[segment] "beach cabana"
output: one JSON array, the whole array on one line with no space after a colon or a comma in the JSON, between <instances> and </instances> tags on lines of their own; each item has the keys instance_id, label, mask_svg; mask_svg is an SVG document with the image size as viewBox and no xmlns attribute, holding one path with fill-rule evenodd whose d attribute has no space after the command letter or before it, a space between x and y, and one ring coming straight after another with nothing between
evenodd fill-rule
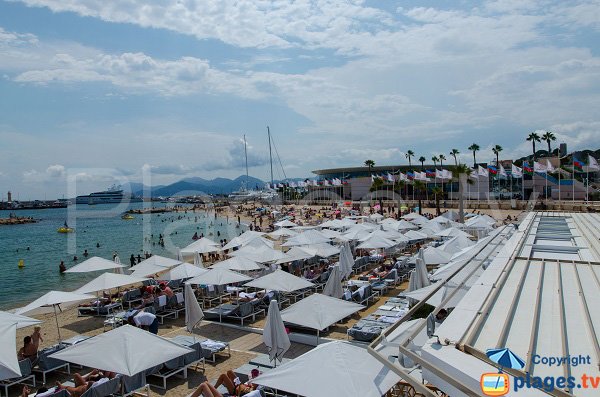
<instances>
[{"instance_id":1,"label":"beach cabana","mask_svg":"<svg viewBox=\"0 0 600 397\"><path fill-rule=\"evenodd\" d=\"M246 257L242 256L237 256L229 258L223 261L218 262L208 267L214 269L226 269L236 271L252 271L261 270L265 268L264 266L261 266L256 262Z\"/></svg>"},{"instance_id":2,"label":"beach cabana","mask_svg":"<svg viewBox=\"0 0 600 397\"><path fill-rule=\"evenodd\" d=\"M191 278L202 274L208 271L207 269L187 263L183 263L173 268L159 279L168 281L175 280L179 280Z\"/></svg>"},{"instance_id":3,"label":"beach cabana","mask_svg":"<svg viewBox=\"0 0 600 397\"><path fill-rule=\"evenodd\" d=\"M132 376L151 368L194 351L190 349L138 328L130 325L125 325L118 328L85 340L51 355L49 357L93 368L98 368L124 375Z\"/></svg>"},{"instance_id":4,"label":"beach cabana","mask_svg":"<svg viewBox=\"0 0 600 397\"><path fill-rule=\"evenodd\" d=\"M128 275L106 272L97 277L75 291L74 292L83 294L96 292L110 290L114 288L140 283L149 279Z\"/></svg>"},{"instance_id":5,"label":"beach cabana","mask_svg":"<svg viewBox=\"0 0 600 397\"><path fill-rule=\"evenodd\" d=\"M181 254L185 256L190 256L196 253L206 253L215 252L221 250L220 244L216 242L205 237L202 237L185 247L181 249Z\"/></svg>"},{"instance_id":6,"label":"beach cabana","mask_svg":"<svg viewBox=\"0 0 600 397\"><path fill-rule=\"evenodd\" d=\"M6 323L2 322L0 325L0 380L15 378L22 376L16 352L17 349L16 344L16 335L17 323Z\"/></svg>"},{"instance_id":7,"label":"beach cabana","mask_svg":"<svg viewBox=\"0 0 600 397\"><path fill-rule=\"evenodd\" d=\"M291 292L307 288L314 287L314 284L302 278L293 275L280 269L256 279L244 285L247 287L251 287L261 289L272 290L282 292Z\"/></svg>"},{"instance_id":8,"label":"beach cabana","mask_svg":"<svg viewBox=\"0 0 600 397\"><path fill-rule=\"evenodd\" d=\"M123 265L114 262L110 260L95 256L88 259L65 271L65 273L81 273L97 271L102 271L116 269L120 269L124 267Z\"/></svg>"},{"instance_id":9,"label":"beach cabana","mask_svg":"<svg viewBox=\"0 0 600 397\"><path fill-rule=\"evenodd\" d=\"M254 383L284 392L291 393L307 397L351 396L370 397L380 397L388 392L396 383L400 381L400 377L368 353L365 348L341 341L337 341L321 345L301 356L263 374L252 381Z\"/></svg>"}]
</instances>

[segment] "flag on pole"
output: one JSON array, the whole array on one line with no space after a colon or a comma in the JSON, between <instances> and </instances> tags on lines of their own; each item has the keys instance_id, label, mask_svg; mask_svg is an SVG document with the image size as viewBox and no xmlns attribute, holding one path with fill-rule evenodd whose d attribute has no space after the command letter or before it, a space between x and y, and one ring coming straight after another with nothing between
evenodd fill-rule
<instances>
[{"instance_id":1,"label":"flag on pole","mask_svg":"<svg viewBox=\"0 0 600 397\"><path fill-rule=\"evenodd\" d=\"M534 172L533 168L531 168L528 162L523 162L523 170L525 175L528 175L532 176Z\"/></svg>"},{"instance_id":2,"label":"flag on pole","mask_svg":"<svg viewBox=\"0 0 600 397\"><path fill-rule=\"evenodd\" d=\"M435 178L436 176L436 172L431 170L426 170L425 175L426 173L426 177L430 177Z\"/></svg>"},{"instance_id":3,"label":"flag on pole","mask_svg":"<svg viewBox=\"0 0 600 397\"><path fill-rule=\"evenodd\" d=\"M408 180L413 180L415 179L415 175L414 171L408 171L406 175Z\"/></svg>"},{"instance_id":4,"label":"flag on pole","mask_svg":"<svg viewBox=\"0 0 600 397\"><path fill-rule=\"evenodd\" d=\"M503 177L507 177L507 174L503 166L501 164L499 167L499 172L498 170L499 175Z\"/></svg>"},{"instance_id":5,"label":"flag on pole","mask_svg":"<svg viewBox=\"0 0 600 397\"><path fill-rule=\"evenodd\" d=\"M550 160L547 159L546 162L546 170L548 173L552 173L556 171L556 170L552 164L551 164Z\"/></svg>"},{"instance_id":6,"label":"flag on pole","mask_svg":"<svg viewBox=\"0 0 600 397\"><path fill-rule=\"evenodd\" d=\"M513 164L512 163L511 173L514 178L522 178L523 174L523 172L522 168L519 167Z\"/></svg>"},{"instance_id":7,"label":"flag on pole","mask_svg":"<svg viewBox=\"0 0 600 397\"><path fill-rule=\"evenodd\" d=\"M470 177L473 179L478 179L478 171L475 169L471 169Z\"/></svg>"},{"instance_id":8,"label":"flag on pole","mask_svg":"<svg viewBox=\"0 0 600 397\"><path fill-rule=\"evenodd\" d=\"M583 162L574 157L573 158L573 167L575 171L579 172L583 172L583 168L584 164Z\"/></svg>"},{"instance_id":9,"label":"flag on pole","mask_svg":"<svg viewBox=\"0 0 600 397\"><path fill-rule=\"evenodd\" d=\"M538 162L534 162L534 172L541 173L546 173L547 171L546 166Z\"/></svg>"},{"instance_id":10,"label":"flag on pole","mask_svg":"<svg viewBox=\"0 0 600 397\"><path fill-rule=\"evenodd\" d=\"M496 175L498 174L498 170L495 166L489 165L487 167L487 171L492 175Z\"/></svg>"},{"instance_id":11,"label":"flag on pole","mask_svg":"<svg viewBox=\"0 0 600 397\"><path fill-rule=\"evenodd\" d=\"M450 181L453 177L453 173L451 171L447 170L444 169L443 171L444 179L449 179Z\"/></svg>"},{"instance_id":12,"label":"flag on pole","mask_svg":"<svg viewBox=\"0 0 600 397\"><path fill-rule=\"evenodd\" d=\"M590 155L588 155L588 169L597 171L600 170L600 166L595 158Z\"/></svg>"},{"instance_id":13,"label":"flag on pole","mask_svg":"<svg viewBox=\"0 0 600 397\"><path fill-rule=\"evenodd\" d=\"M393 175L392 175L389 173L388 172L386 177L388 182L390 182L394 183L395 181Z\"/></svg>"},{"instance_id":14,"label":"flag on pole","mask_svg":"<svg viewBox=\"0 0 600 397\"><path fill-rule=\"evenodd\" d=\"M489 177L489 173L487 169L484 168L479 165L478 168L478 176L480 176Z\"/></svg>"}]
</instances>

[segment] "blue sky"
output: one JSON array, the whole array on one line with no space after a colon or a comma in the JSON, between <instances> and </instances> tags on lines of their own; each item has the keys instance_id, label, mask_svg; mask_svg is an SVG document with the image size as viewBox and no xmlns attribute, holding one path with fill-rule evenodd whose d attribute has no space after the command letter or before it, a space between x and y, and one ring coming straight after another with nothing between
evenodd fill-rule
<instances>
[{"instance_id":1,"label":"blue sky","mask_svg":"<svg viewBox=\"0 0 600 397\"><path fill-rule=\"evenodd\" d=\"M235 177L243 173L242 134L247 135L252 176L268 179L266 126L270 125L287 177L308 177L312 169L360 165L369 157L379 164L406 163L404 152L410 149L427 158L457 148L469 159L467 148L474 141L481 146L480 160L493 159L491 147L497 143L505 147L501 157L510 158L530 152L525 136L533 130L551 130L572 149L600 147L600 1L497 0L493 1L310 1L190 0L151 2L135 0L0 0L0 190L18 192L20 199L60 196L69 189L67 178L77 176L77 193L106 187L116 180L142 181L142 175L151 175L153 184L165 184L187 177ZM278 166L276 178L284 175Z\"/></svg>"}]
</instances>

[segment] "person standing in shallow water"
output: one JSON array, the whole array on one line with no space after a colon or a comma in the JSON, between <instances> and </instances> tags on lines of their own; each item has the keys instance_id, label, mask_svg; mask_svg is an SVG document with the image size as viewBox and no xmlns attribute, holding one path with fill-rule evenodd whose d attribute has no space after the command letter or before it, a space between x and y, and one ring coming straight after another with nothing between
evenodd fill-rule
<instances>
[{"instance_id":1,"label":"person standing in shallow water","mask_svg":"<svg viewBox=\"0 0 600 397\"><path fill-rule=\"evenodd\" d=\"M65 265L64 262L65 261L61 261L59 265L59 270L61 274L65 272L67 270Z\"/></svg>"},{"instance_id":2,"label":"person standing in shallow water","mask_svg":"<svg viewBox=\"0 0 600 397\"><path fill-rule=\"evenodd\" d=\"M136 265L136 259L134 255L135 254L131 254L130 259L130 266L132 267Z\"/></svg>"}]
</instances>

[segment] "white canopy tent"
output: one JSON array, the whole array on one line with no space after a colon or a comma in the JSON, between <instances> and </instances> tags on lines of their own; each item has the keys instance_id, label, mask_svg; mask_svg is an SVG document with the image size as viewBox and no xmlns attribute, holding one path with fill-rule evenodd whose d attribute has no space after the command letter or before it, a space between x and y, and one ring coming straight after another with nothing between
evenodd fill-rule
<instances>
[{"instance_id":1,"label":"white canopy tent","mask_svg":"<svg viewBox=\"0 0 600 397\"><path fill-rule=\"evenodd\" d=\"M293 246L311 245L315 244L328 243L330 240L330 238L326 236L318 230L314 230L310 229L312 230L307 230L287 240L282 246L290 247Z\"/></svg>"},{"instance_id":2,"label":"white canopy tent","mask_svg":"<svg viewBox=\"0 0 600 397\"><path fill-rule=\"evenodd\" d=\"M340 252L339 248L326 243L318 244L297 247L304 251L313 256L318 256L322 258L326 258L334 255L338 255Z\"/></svg>"},{"instance_id":3,"label":"white canopy tent","mask_svg":"<svg viewBox=\"0 0 600 397\"><path fill-rule=\"evenodd\" d=\"M123 268L124 266L120 264L114 262L110 260L99 257L94 256L65 271L65 273L81 273L117 269Z\"/></svg>"},{"instance_id":4,"label":"white canopy tent","mask_svg":"<svg viewBox=\"0 0 600 397\"><path fill-rule=\"evenodd\" d=\"M141 277L145 277L153 274L160 273L178 265L181 264L181 261L157 255L154 255L144 260L138 264L129 268L132 276Z\"/></svg>"},{"instance_id":5,"label":"white canopy tent","mask_svg":"<svg viewBox=\"0 0 600 397\"><path fill-rule=\"evenodd\" d=\"M235 237L228 242L222 249L227 250L246 245L254 239L259 238L266 233L253 231L248 230L239 236Z\"/></svg>"},{"instance_id":6,"label":"white canopy tent","mask_svg":"<svg viewBox=\"0 0 600 397\"><path fill-rule=\"evenodd\" d=\"M323 344L295 359L265 373L253 380L254 383L285 392L310 397L351 396L370 397L380 397L388 392L401 378L368 353L365 348L341 341L336 341Z\"/></svg>"},{"instance_id":7,"label":"white canopy tent","mask_svg":"<svg viewBox=\"0 0 600 397\"><path fill-rule=\"evenodd\" d=\"M250 280L252 280L252 278L242 274L226 269L218 268L208 270L202 274L192 278L186 281L186 284L216 285L224 285L243 282Z\"/></svg>"},{"instance_id":8,"label":"white canopy tent","mask_svg":"<svg viewBox=\"0 0 600 397\"><path fill-rule=\"evenodd\" d=\"M282 321L321 331L341 320L363 309L362 305L317 293L315 293L301 300L282 311Z\"/></svg>"},{"instance_id":9,"label":"white canopy tent","mask_svg":"<svg viewBox=\"0 0 600 397\"><path fill-rule=\"evenodd\" d=\"M0 322L0 380L13 378L22 376L16 352L16 337L17 323L10 323Z\"/></svg>"},{"instance_id":10,"label":"white canopy tent","mask_svg":"<svg viewBox=\"0 0 600 397\"><path fill-rule=\"evenodd\" d=\"M180 280L198 276L208 271L208 269L203 268L187 263L183 263L173 268L167 273L160 278L163 280L171 281L172 280Z\"/></svg>"},{"instance_id":11,"label":"white canopy tent","mask_svg":"<svg viewBox=\"0 0 600 397\"><path fill-rule=\"evenodd\" d=\"M147 369L192 352L189 348L182 346L146 331L130 325L126 325L90 338L51 355L49 357L93 368L99 368L128 376L132 376Z\"/></svg>"},{"instance_id":12,"label":"white canopy tent","mask_svg":"<svg viewBox=\"0 0 600 397\"><path fill-rule=\"evenodd\" d=\"M43 322L37 319L17 314L3 311L0 311L0 324L16 324L18 329L39 324Z\"/></svg>"},{"instance_id":13,"label":"white canopy tent","mask_svg":"<svg viewBox=\"0 0 600 397\"><path fill-rule=\"evenodd\" d=\"M298 226L297 224L286 219L275 223L274 222L274 226L280 228L289 228Z\"/></svg>"},{"instance_id":14,"label":"white canopy tent","mask_svg":"<svg viewBox=\"0 0 600 397\"><path fill-rule=\"evenodd\" d=\"M262 289L273 290L283 292L291 292L302 289L309 288L314 286L312 283L304 279L293 275L282 270L278 269L273 272L245 284L246 287L250 287Z\"/></svg>"},{"instance_id":15,"label":"white canopy tent","mask_svg":"<svg viewBox=\"0 0 600 397\"><path fill-rule=\"evenodd\" d=\"M265 268L265 267L258 264L254 261L246 257L242 256L235 256L230 258L223 261L218 262L210 266L211 269L215 269L219 268L237 271L252 271L261 270Z\"/></svg>"},{"instance_id":16,"label":"white canopy tent","mask_svg":"<svg viewBox=\"0 0 600 397\"><path fill-rule=\"evenodd\" d=\"M140 283L149 279L126 275L107 272L100 275L75 291L74 292L83 294L109 290L118 287Z\"/></svg>"},{"instance_id":17,"label":"white canopy tent","mask_svg":"<svg viewBox=\"0 0 600 397\"><path fill-rule=\"evenodd\" d=\"M185 247L181 249L181 254L185 256L190 256L196 253L204 253L215 252L221 250L220 244L212 240L205 237L202 237Z\"/></svg>"},{"instance_id":18,"label":"white canopy tent","mask_svg":"<svg viewBox=\"0 0 600 397\"><path fill-rule=\"evenodd\" d=\"M242 256L252 260L258 263L265 263L274 262L286 258L286 255L282 252L274 249L267 246L256 248L249 246L245 246L238 250L227 254L231 257L237 257Z\"/></svg>"}]
</instances>

